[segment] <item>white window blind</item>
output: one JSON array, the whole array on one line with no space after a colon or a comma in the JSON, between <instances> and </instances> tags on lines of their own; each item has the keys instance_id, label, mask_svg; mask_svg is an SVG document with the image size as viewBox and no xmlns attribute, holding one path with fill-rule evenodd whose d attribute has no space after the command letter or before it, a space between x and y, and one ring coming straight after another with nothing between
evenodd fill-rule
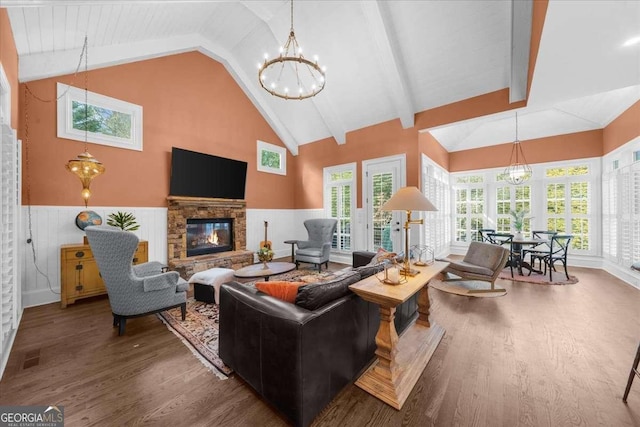
<instances>
[{"instance_id":1,"label":"white window blind","mask_svg":"<svg viewBox=\"0 0 640 427\"><path fill-rule=\"evenodd\" d=\"M424 194L438 210L434 212L424 212L424 243L431 248L436 256L448 249L450 242L451 218L451 210L449 178L449 174L443 169L429 162L425 156L423 156L423 169L422 173L423 181L423 190Z\"/></svg>"},{"instance_id":2,"label":"white window blind","mask_svg":"<svg viewBox=\"0 0 640 427\"><path fill-rule=\"evenodd\" d=\"M1 124L1 144L0 157L2 188L0 214L2 218L2 225L0 247L0 257L2 281L2 286L0 292L0 337L2 341L2 359L6 358L7 345L12 333L17 328L18 306L18 280L17 249L18 227L18 208L20 201L20 183L19 179L20 163L20 148L14 132L7 124Z\"/></svg>"},{"instance_id":3,"label":"white window blind","mask_svg":"<svg viewBox=\"0 0 640 427\"><path fill-rule=\"evenodd\" d=\"M348 252L352 250L352 235L353 215L355 211L355 183L356 167L354 163L350 164L324 168L324 209L328 218L334 218L338 221L332 242L332 250L343 252Z\"/></svg>"}]
</instances>

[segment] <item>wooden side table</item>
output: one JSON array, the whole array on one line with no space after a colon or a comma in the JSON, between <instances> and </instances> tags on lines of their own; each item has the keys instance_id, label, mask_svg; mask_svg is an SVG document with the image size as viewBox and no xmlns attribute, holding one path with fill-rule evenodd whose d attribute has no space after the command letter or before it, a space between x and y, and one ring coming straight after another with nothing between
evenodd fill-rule
<instances>
[{"instance_id":1,"label":"wooden side table","mask_svg":"<svg viewBox=\"0 0 640 427\"><path fill-rule=\"evenodd\" d=\"M381 283L375 275L349 286L351 290L365 300L379 305L380 315L380 326L376 336L377 358L355 383L359 387L398 410L401 409L418 379L435 351L445 332L439 325L430 323L429 318L430 303L428 293L428 282L447 267L449 263L437 261L427 267L413 266L420 272L415 277L408 277L408 282L398 285L389 285ZM394 322L396 307L418 292L418 316L417 322L406 329L402 336L398 337Z\"/></svg>"},{"instance_id":2,"label":"wooden side table","mask_svg":"<svg viewBox=\"0 0 640 427\"><path fill-rule=\"evenodd\" d=\"M298 240L285 240L284 243L286 244L290 244L291 246L291 262L294 263L295 261L295 245L297 244Z\"/></svg>"}]
</instances>

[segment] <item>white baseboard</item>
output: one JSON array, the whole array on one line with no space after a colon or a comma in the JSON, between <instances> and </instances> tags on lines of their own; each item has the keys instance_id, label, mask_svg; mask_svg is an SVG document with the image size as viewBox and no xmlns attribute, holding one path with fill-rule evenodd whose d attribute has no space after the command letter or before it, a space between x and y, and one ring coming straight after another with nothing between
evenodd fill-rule
<instances>
[{"instance_id":1,"label":"white baseboard","mask_svg":"<svg viewBox=\"0 0 640 427\"><path fill-rule=\"evenodd\" d=\"M61 301L61 296L53 293L47 289L36 289L38 290L23 291L22 295L22 299L23 307L32 307Z\"/></svg>"},{"instance_id":2,"label":"white baseboard","mask_svg":"<svg viewBox=\"0 0 640 427\"><path fill-rule=\"evenodd\" d=\"M342 264L351 265L352 263L352 254L350 253L338 253L334 254L330 254L330 261L333 262Z\"/></svg>"},{"instance_id":3,"label":"white baseboard","mask_svg":"<svg viewBox=\"0 0 640 427\"><path fill-rule=\"evenodd\" d=\"M616 277L624 281L630 285L640 290L640 273L634 271L629 268L624 268L607 260L604 260L603 270Z\"/></svg>"}]
</instances>

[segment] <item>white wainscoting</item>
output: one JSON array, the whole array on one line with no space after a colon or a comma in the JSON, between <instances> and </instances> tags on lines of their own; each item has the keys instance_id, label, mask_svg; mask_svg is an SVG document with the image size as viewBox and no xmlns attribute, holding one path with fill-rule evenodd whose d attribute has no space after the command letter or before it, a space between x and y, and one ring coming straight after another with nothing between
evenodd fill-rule
<instances>
[{"instance_id":1,"label":"white wainscoting","mask_svg":"<svg viewBox=\"0 0 640 427\"><path fill-rule=\"evenodd\" d=\"M303 223L306 219L317 218L321 218L325 215L323 209L285 210L259 209L247 209L247 250L258 251L260 242L264 240L264 221L268 221L268 231L267 235L268 239L272 244L272 249L275 253L274 258L286 257L290 257L291 253L291 245L283 243L286 240L306 240L308 236ZM253 255L256 262L257 262L257 256Z\"/></svg>"},{"instance_id":2,"label":"white wainscoting","mask_svg":"<svg viewBox=\"0 0 640 427\"><path fill-rule=\"evenodd\" d=\"M60 245L83 242L84 232L75 225L75 218L84 208L80 206L31 206L31 219L33 240L31 244L27 243L29 236L29 206L22 206L22 235L19 243L20 263L22 274L22 287L23 307L45 304L60 300ZM149 242L149 259L166 263L167 255L167 208L117 207L89 207L102 217L105 224L108 214L118 211L130 212L135 216L141 228L134 233L141 239ZM34 248L37 267L42 273L38 272L34 264Z\"/></svg>"},{"instance_id":3,"label":"white wainscoting","mask_svg":"<svg viewBox=\"0 0 640 427\"><path fill-rule=\"evenodd\" d=\"M83 243L84 232L75 226L75 216L85 208L79 206L31 206L31 220L33 236L33 244L27 244L29 222L28 207L22 207L22 231L19 243L19 263L22 273L21 277L22 301L23 307L27 307L60 301L60 245L72 243ZM307 219L324 217L323 209L293 210L247 209L247 250L257 251L260 243L264 238L264 221L269 221L268 238L271 242L277 257L288 257L291 253L291 246L283 242L292 239L303 240L308 237L302 222ZM140 227L135 233L140 239L149 241L149 260L167 263L167 208L123 207L89 207L102 217L105 224L108 214L118 211L130 212L135 215ZM38 273L34 264L32 246L34 250L38 268L43 274Z\"/></svg>"},{"instance_id":4,"label":"white wainscoting","mask_svg":"<svg viewBox=\"0 0 640 427\"><path fill-rule=\"evenodd\" d=\"M21 234L18 253L21 272L22 306L27 307L60 301L60 245L83 242L84 233L75 226L75 217L84 208L64 206L31 206L31 221L33 233L33 243L27 244L29 222L28 207L22 207ZM264 238L264 221L269 221L268 238L271 242L276 257L289 257L291 253L291 246L283 242L287 240L303 240L308 237L303 222L307 219L324 217L324 209L309 209L301 210L247 209L247 250L257 251L259 244ZM149 259L167 263L167 208L123 207L90 207L106 220L107 214L118 211L132 212L140 223L140 229L135 232L138 237L149 242ZM640 281L636 273L622 269L597 257L576 257L570 261L570 265L598 268L602 268L633 286L640 288ZM358 208L353 233L354 250L366 250L364 242L365 229L362 210ZM331 261L350 264L351 260L349 254L332 254ZM465 254L467 249L451 246L452 253ZM34 249L38 268L43 274L38 273L34 265L32 245ZM413 232L411 238L419 239Z\"/></svg>"}]
</instances>

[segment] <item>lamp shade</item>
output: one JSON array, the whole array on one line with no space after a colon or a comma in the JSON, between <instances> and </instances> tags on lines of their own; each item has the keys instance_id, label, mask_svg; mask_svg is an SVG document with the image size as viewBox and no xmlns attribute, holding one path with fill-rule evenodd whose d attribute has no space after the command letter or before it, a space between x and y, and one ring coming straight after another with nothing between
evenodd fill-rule
<instances>
[{"instance_id":1,"label":"lamp shade","mask_svg":"<svg viewBox=\"0 0 640 427\"><path fill-rule=\"evenodd\" d=\"M417 187L412 186L410 187L404 187L400 189L385 203L381 207L382 210L389 211L397 210L406 211L437 211L437 209L420 191Z\"/></svg>"}]
</instances>

